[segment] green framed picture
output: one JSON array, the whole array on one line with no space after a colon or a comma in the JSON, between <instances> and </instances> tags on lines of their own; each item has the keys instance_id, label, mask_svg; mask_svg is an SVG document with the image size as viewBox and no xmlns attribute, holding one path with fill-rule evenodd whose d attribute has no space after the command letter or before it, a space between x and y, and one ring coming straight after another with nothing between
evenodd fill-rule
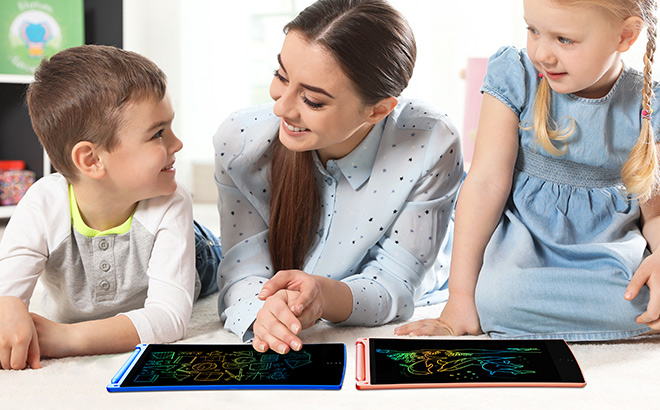
<instances>
[{"instance_id":1,"label":"green framed picture","mask_svg":"<svg viewBox=\"0 0 660 410\"><path fill-rule=\"evenodd\" d=\"M1 0L0 5L0 74L8 74L29 75L33 74L40 61L44 58L52 55L63 49L84 44L84 7L83 0L41 0L37 1L25 0Z\"/></svg>"}]
</instances>

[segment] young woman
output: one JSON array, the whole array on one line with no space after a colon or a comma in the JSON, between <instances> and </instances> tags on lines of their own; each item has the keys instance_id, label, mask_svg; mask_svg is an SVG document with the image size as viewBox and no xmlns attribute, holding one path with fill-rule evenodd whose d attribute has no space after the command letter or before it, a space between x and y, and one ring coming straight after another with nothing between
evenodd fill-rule
<instances>
[{"instance_id":1,"label":"young woman","mask_svg":"<svg viewBox=\"0 0 660 410\"><path fill-rule=\"evenodd\" d=\"M286 36L270 90L275 104L240 111L230 116L220 127L214 139L223 247L225 252L217 275L220 287L219 310L226 327L246 340L253 338L253 346L261 352L270 348L281 353L303 347L299 332L321 319L348 325L374 326L411 317L415 304L427 293L440 288L446 283L447 254L437 257L450 231L455 196L463 173L458 134L446 116L423 102L397 100L412 75L416 54L415 38L406 20L383 0L320 0L303 11L285 27Z\"/></svg>"}]
</instances>

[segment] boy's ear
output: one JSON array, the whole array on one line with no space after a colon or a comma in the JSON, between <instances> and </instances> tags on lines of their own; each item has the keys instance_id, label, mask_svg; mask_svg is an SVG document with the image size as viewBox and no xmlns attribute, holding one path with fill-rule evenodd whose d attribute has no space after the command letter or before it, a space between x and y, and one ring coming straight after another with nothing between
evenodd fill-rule
<instances>
[{"instance_id":1,"label":"boy's ear","mask_svg":"<svg viewBox=\"0 0 660 410\"><path fill-rule=\"evenodd\" d=\"M370 108L371 111L367 120L370 124L376 124L392 112L392 110L396 107L398 103L398 99L395 97L388 97L378 102Z\"/></svg>"},{"instance_id":2,"label":"boy's ear","mask_svg":"<svg viewBox=\"0 0 660 410\"><path fill-rule=\"evenodd\" d=\"M628 51L636 41L640 35L644 27L644 23L642 19L636 16L628 17L624 22L617 51L622 52Z\"/></svg>"},{"instance_id":3,"label":"boy's ear","mask_svg":"<svg viewBox=\"0 0 660 410\"><path fill-rule=\"evenodd\" d=\"M72 150L72 159L76 167L80 173L94 179L99 179L105 175L105 169L102 161L98 153L98 149L96 145L88 141L81 141L76 144Z\"/></svg>"}]
</instances>

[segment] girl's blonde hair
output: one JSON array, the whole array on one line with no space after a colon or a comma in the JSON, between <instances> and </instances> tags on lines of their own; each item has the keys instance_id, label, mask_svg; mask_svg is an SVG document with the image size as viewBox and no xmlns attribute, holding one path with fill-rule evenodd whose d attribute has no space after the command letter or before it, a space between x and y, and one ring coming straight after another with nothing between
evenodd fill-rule
<instances>
[{"instance_id":1,"label":"girl's blonde hair","mask_svg":"<svg viewBox=\"0 0 660 410\"><path fill-rule=\"evenodd\" d=\"M642 201L648 200L657 188L660 181L660 167L658 163L659 156L656 147L653 128L650 118L651 106L654 95L653 91L652 66L656 48L657 4L656 0L556 0L554 1L565 6L598 7L623 21L631 17L638 17L642 19L647 28L647 43L644 58L644 76L642 98L642 112L647 114L643 119L639 137L621 171L621 176L627 192L636 198ZM547 80L543 78L540 83L534 106L534 122L533 126L538 142L551 154L557 156L562 155L566 149L565 142L563 149L558 149L552 141L563 141L571 135L574 130L574 125L565 130L558 130L557 125L550 117L549 113L551 104L551 90Z\"/></svg>"}]
</instances>

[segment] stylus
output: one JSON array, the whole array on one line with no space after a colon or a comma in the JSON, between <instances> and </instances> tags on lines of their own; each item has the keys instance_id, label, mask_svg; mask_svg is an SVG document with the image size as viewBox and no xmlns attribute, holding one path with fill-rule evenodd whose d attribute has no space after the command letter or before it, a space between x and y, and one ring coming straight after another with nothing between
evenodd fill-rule
<instances>
[{"instance_id":1,"label":"stylus","mask_svg":"<svg viewBox=\"0 0 660 410\"><path fill-rule=\"evenodd\" d=\"M364 358L365 352L365 346L362 341L358 340L356 343L356 381L365 381L365 362Z\"/></svg>"},{"instance_id":2,"label":"stylus","mask_svg":"<svg viewBox=\"0 0 660 410\"><path fill-rule=\"evenodd\" d=\"M141 350L140 346L137 346L135 350L129 358L113 377L110 382L114 384L119 382L128 368L134 361L137 356L140 352Z\"/></svg>"}]
</instances>

